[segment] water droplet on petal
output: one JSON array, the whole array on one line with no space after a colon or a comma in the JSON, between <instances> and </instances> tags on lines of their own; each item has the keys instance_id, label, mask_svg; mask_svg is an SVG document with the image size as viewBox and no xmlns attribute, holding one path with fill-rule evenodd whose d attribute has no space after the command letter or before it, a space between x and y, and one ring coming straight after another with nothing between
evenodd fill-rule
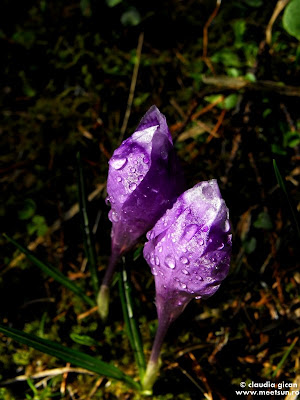
<instances>
[{"instance_id":1,"label":"water droplet on petal","mask_svg":"<svg viewBox=\"0 0 300 400\"><path fill-rule=\"evenodd\" d=\"M199 226L195 224L191 224L187 226L184 232L184 239L189 240L191 240L198 230L199 228Z\"/></svg>"},{"instance_id":2,"label":"water droplet on petal","mask_svg":"<svg viewBox=\"0 0 300 400\"><path fill-rule=\"evenodd\" d=\"M122 169L125 166L127 162L127 158L122 158L112 157L110 161L110 165L115 169L118 170Z\"/></svg>"},{"instance_id":3,"label":"water droplet on petal","mask_svg":"<svg viewBox=\"0 0 300 400\"><path fill-rule=\"evenodd\" d=\"M196 276L196 279L199 281L203 281L203 278L200 276Z\"/></svg>"},{"instance_id":4,"label":"water droplet on petal","mask_svg":"<svg viewBox=\"0 0 300 400\"><path fill-rule=\"evenodd\" d=\"M186 275L189 275L189 272L187 270L183 269L181 272Z\"/></svg>"},{"instance_id":5,"label":"water droplet on petal","mask_svg":"<svg viewBox=\"0 0 300 400\"><path fill-rule=\"evenodd\" d=\"M197 299L197 300L202 298L200 297L202 296L196 296L195 299Z\"/></svg>"},{"instance_id":6,"label":"water droplet on petal","mask_svg":"<svg viewBox=\"0 0 300 400\"><path fill-rule=\"evenodd\" d=\"M163 159L167 159L168 155L168 153L166 151L162 150L161 152L161 156Z\"/></svg>"},{"instance_id":7,"label":"water droplet on petal","mask_svg":"<svg viewBox=\"0 0 300 400\"><path fill-rule=\"evenodd\" d=\"M184 283L181 283L180 286L184 289L188 288L186 287L188 286Z\"/></svg>"},{"instance_id":8,"label":"water droplet on petal","mask_svg":"<svg viewBox=\"0 0 300 400\"><path fill-rule=\"evenodd\" d=\"M180 258L180 260L181 262L186 265L189 264L189 261L187 257L183 256Z\"/></svg>"},{"instance_id":9,"label":"water droplet on petal","mask_svg":"<svg viewBox=\"0 0 300 400\"><path fill-rule=\"evenodd\" d=\"M139 175L138 178L139 181L142 181L144 177L143 175Z\"/></svg>"},{"instance_id":10,"label":"water droplet on petal","mask_svg":"<svg viewBox=\"0 0 300 400\"><path fill-rule=\"evenodd\" d=\"M153 229L151 230L148 232L147 232L146 236L148 240L154 239L152 238L156 235L155 234Z\"/></svg>"},{"instance_id":11,"label":"water droplet on petal","mask_svg":"<svg viewBox=\"0 0 300 400\"><path fill-rule=\"evenodd\" d=\"M161 245L158 249L158 251L160 254L163 250L162 246Z\"/></svg>"},{"instance_id":12,"label":"water droplet on petal","mask_svg":"<svg viewBox=\"0 0 300 400\"><path fill-rule=\"evenodd\" d=\"M167 286L165 285L163 285L164 289L167 289Z\"/></svg>"},{"instance_id":13,"label":"water droplet on petal","mask_svg":"<svg viewBox=\"0 0 300 400\"><path fill-rule=\"evenodd\" d=\"M146 164L150 163L149 162L149 158L146 154L143 158L143 162Z\"/></svg>"},{"instance_id":14,"label":"water droplet on petal","mask_svg":"<svg viewBox=\"0 0 300 400\"><path fill-rule=\"evenodd\" d=\"M203 245L204 244L204 240L202 239L199 240L199 245Z\"/></svg>"},{"instance_id":15,"label":"water droplet on petal","mask_svg":"<svg viewBox=\"0 0 300 400\"><path fill-rule=\"evenodd\" d=\"M117 181L120 182L122 181L122 179L119 175L119 177L117 177Z\"/></svg>"},{"instance_id":16,"label":"water droplet on petal","mask_svg":"<svg viewBox=\"0 0 300 400\"><path fill-rule=\"evenodd\" d=\"M155 268L152 269L152 274L155 276L157 276L157 272Z\"/></svg>"},{"instance_id":17,"label":"water droplet on petal","mask_svg":"<svg viewBox=\"0 0 300 400\"><path fill-rule=\"evenodd\" d=\"M110 204L110 200L108 195L105 199L106 206L107 204L109 207Z\"/></svg>"},{"instance_id":18,"label":"water droplet on petal","mask_svg":"<svg viewBox=\"0 0 300 400\"><path fill-rule=\"evenodd\" d=\"M222 244L216 249L221 250L224 248L224 243L220 243Z\"/></svg>"},{"instance_id":19,"label":"water droplet on petal","mask_svg":"<svg viewBox=\"0 0 300 400\"><path fill-rule=\"evenodd\" d=\"M132 173L136 172L136 168L132 167L131 166L130 170Z\"/></svg>"},{"instance_id":20,"label":"water droplet on petal","mask_svg":"<svg viewBox=\"0 0 300 400\"><path fill-rule=\"evenodd\" d=\"M155 263L158 267L160 265L160 261L157 255L155 258Z\"/></svg>"},{"instance_id":21,"label":"water droplet on petal","mask_svg":"<svg viewBox=\"0 0 300 400\"><path fill-rule=\"evenodd\" d=\"M214 191L212 187L208 184L208 185L203 187L202 190L203 195L208 199L212 199L213 197Z\"/></svg>"},{"instance_id":22,"label":"water droplet on petal","mask_svg":"<svg viewBox=\"0 0 300 400\"><path fill-rule=\"evenodd\" d=\"M204 226L202 229L203 232L206 232L210 229L206 226Z\"/></svg>"},{"instance_id":23,"label":"water droplet on petal","mask_svg":"<svg viewBox=\"0 0 300 400\"><path fill-rule=\"evenodd\" d=\"M114 222L118 222L119 221L119 217L117 213L116 212L112 212L111 217Z\"/></svg>"},{"instance_id":24,"label":"water droplet on petal","mask_svg":"<svg viewBox=\"0 0 300 400\"><path fill-rule=\"evenodd\" d=\"M129 189L130 191L134 191L135 190L137 186L135 182L133 182L129 184Z\"/></svg>"},{"instance_id":25,"label":"water droplet on petal","mask_svg":"<svg viewBox=\"0 0 300 400\"><path fill-rule=\"evenodd\" d=\"M171 255L167 255L165 258L165 264L168 268L173 269L175 268L176 264L174 257Z\"/></svg>"},{"instance_id":26,"label":"water droplet on petal","mask_svg":"<svg viewBox=\"0 0 300 400\"><path fill-rule=\"evenodd\" d=\"M228 232L230 229L230 224L228 220L226 220L224 226L224 232Z\"/></svg>"}]
</instances>

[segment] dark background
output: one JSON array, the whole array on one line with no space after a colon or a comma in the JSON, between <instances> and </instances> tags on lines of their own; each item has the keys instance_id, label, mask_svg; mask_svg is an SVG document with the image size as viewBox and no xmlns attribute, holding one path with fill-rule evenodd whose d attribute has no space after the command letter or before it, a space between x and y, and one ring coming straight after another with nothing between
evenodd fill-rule
<instances>
[{"instance_id":1,"label":"dark background","mask_svg":"<svg viewBox=\"0 0 300 400\"><path fill-rule=\"evenodd\" d=\"M207 58L203 57L203 29L215 7L214 1L122 1L113 7L104 1L4 1L0 4L1 87L1 151L0 174L2 202L0 206L1 230L27 246L31 244L37 256L52 263L82 287L88 294L92 294L88 270L85 265L79 214L66 219L66 214L77 201L76 152L81 151L88 194L106 181L109 157L120 142L120 133L126 109L134 65L138 59L137 44L142 31L144 37L133 102L125 136L132 134L142 116L152 104L156 104L167 118L189 187L202 180L217 178L229 210L233 229L233 254L230 274L215 296L205 302L193 301L171 328L166 339L161 375L154 388L154 399L202 399L205 393L212 399L232 399L241 382L294 382L299 366L299 301L297 288L300 276L296 262L299 258L299 240L296 223L283 190L278 186L273 166L275 159L285 183L290 203L296 216L299 208L300 78L300 42L284 30L280 13L274 24L270 46L265 41L265 30L277 3L252 0L223 3L208 29ZM82 350L118 365L130 374L134 374L134 362L125 332L116 284L112 291L112 303L109 321L104 326L95 312L79 320L86 306L24 258L18 258L19 252L1 236L0 293L0 313L2 322ZM0 399L24 399L34 393L26 382L14 382L16 376L64 366L62 362L16 343L0 335ZM95 385L100 385L92 399L137 399L141 397L122 385L86 375L69 374L48 380L45 387L39 385L35 399L48 399L52 393L67 399L88 399ZM147 355L149 355L156 327L153 278L142 256L140 244L128 257L136 302L136 315L139 320ZM89 212L92 225L101 217L95 237L101 279L109 256L110 227L104 189L90 202ZM98 341L98 346L82 346L70 337L71 333L87 335ZM224 96L224 102L206 109L218 96ZM51 228L58 219L57 229Z\"/></svg>"}]
</instances>

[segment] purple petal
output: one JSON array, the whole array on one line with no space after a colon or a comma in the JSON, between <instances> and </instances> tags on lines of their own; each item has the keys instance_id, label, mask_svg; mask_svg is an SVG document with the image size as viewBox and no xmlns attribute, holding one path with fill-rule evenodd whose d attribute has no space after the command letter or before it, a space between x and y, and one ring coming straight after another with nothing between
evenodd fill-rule
<instances>
[{"instance_id":1,"label":"purple petal","mask_svg":"<svg viewBox=\"0 0 300 400\"><path fill-rule=\"evenodd\" d=\"M190 300L196 297L207 298L214 294L229 271L231 248L231 236L228 210L224 201L221 196L216 179L211 181L201 182L181 195L171 209L166 212L147 235L148 241L144 248L144 256L150 267L155 278L156 290L156 302L159 318L169 318L173 320L181 313Z\"/></svg>"},{"instance_id":2,"label":"purple petal","mask_svg":"<svg viewBox=\"0 0 300 400\"><path fill-rule=\"evenodd\" d=\"M112 248L117 252L122 253L130 249L143 234L159 219L166 209L171 207L177 197L184 189L182 173L174 152L171 136L165 118L154 105L144 116L133 135L123 142L120 147L116 149L109 163L109 171L107 185L108 198L111 204L111 209L109 213L109 218L112 223Z\"/></svg>"}]
</instances>

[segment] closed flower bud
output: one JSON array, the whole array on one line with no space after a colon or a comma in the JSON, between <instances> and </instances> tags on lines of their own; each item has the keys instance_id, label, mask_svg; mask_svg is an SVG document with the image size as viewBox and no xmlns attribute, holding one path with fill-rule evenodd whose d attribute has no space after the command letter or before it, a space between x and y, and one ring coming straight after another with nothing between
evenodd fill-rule
<instances>
[{"instance_id":1,"label":"closed flower bud","mask_svg":"<svg viewBox=\"0 0 300 400\"><path fill-rule=\"evenodd\" d=\"M229 271L231 250L231 237L228 208L221 196L218 185L216 180L209 180L198 184L181 195L171 209L167 210L151 231L147 233L148 240L144 248L144 256L150 267L155 279L156 293L156 302L159 324L150 360L144 382L145 389L150 388L153 383L153 372L157 368L160 349L165 335L170 323L176 319L193 298L208 298L216 292Z\"/></svg>"},{"instance_id":2,"label":"closed flower bud","mask_svg":"<svg viewBox=\"0 0 300 400\"><path fill-rule=\"evenodd\" d=\"M139 238L151 228L167 209L171 208L178 195L184 191L183 176L174 151L172 139L165 119L156 106L152 106L142 119L133 135L124 141L119 148L115 150L109 162L109 170L107 183L108 201L112 207L109 213L109 218L112 224L111 238L112 242L111 259L104 278L102 292L99 296L99 310L103 305L103 298L107 298L107 289L112 276L115 265L120 255L132 248Z\"/></svg>"}]
</instances>

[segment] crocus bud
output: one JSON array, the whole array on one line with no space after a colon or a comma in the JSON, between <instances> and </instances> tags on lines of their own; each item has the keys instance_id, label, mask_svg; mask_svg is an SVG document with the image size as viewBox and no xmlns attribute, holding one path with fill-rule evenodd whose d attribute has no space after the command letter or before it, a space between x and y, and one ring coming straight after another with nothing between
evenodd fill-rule
<instances>
[{"instance_id":1,"label":"crocus bud","mask_svg":"<svg viewBox=\"0 0 300 400\"><path fill-rule=\"evenodd\" d=\"M108 200L111 206L109 218L112 223L111 240L111 260L105 275L103 283L106 293L114 270L115 265L120 255L132 248L139 238L151 228L167 209L171 207L179 194L184 191L183 176L174 151L172 140L165 118L160 112L156 106L152 106L142 119L133 135L123 142L119 148L115 150L109 162L109 170L107 184ZM103 303L104 288L100 297L99 303ZM99 304L99 309L104 305Z\"/></svg>"},{"instance_id":2,"label":"crocus bud","mask_svg":"<svg viewBox=\"0 0 300 400\"><path fill-rule=\"evenodd\" d=\"M207 298L214 294L229 271L231 248L231 237L228 208L221 196L218 185L216 180L209 180L198 184L181 195L171 209L167 210L151 231L147 233L148 240L144 248L144 256L150 267L155 278L156 294L156 303L159 325L144 381L145 389L150 388L153 383L153 370L156 374L160 350L165 335L170 323L176 319L193 298Z\"/></svg>"}]
</instances>

